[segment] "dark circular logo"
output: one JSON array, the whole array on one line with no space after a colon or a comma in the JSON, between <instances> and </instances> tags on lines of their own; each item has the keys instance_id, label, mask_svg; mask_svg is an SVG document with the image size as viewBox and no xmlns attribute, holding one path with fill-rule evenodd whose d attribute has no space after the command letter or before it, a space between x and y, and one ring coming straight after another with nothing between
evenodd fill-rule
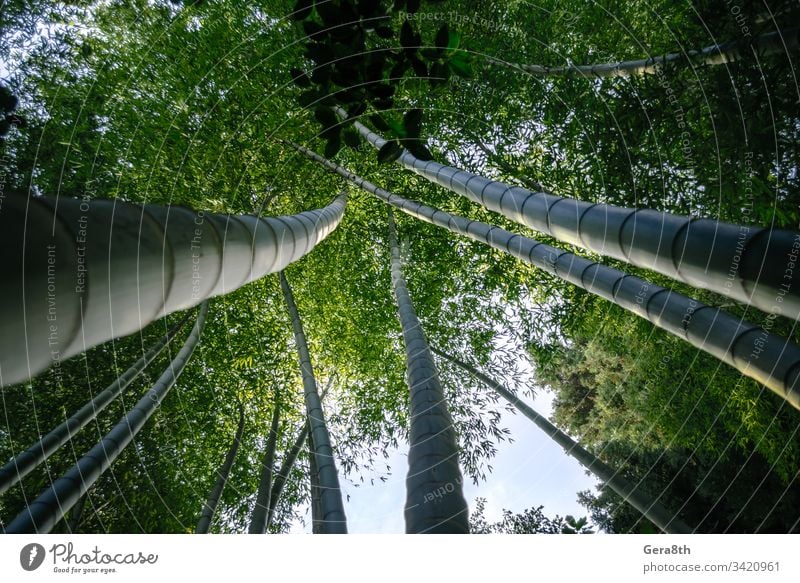
<instances>
[{"instance_id":1,"label":"dark circular logo","mask_svg":"<svg viewBox=\"0 0 800 583\"><path fill-rule=\"evenodd\" d=\"M23 569L27 571L33 571L40 567L45 558L45 550L42 545L35 543L30 543L23 547L20 553L20 563Z\"/></svg>"}]
</instances>

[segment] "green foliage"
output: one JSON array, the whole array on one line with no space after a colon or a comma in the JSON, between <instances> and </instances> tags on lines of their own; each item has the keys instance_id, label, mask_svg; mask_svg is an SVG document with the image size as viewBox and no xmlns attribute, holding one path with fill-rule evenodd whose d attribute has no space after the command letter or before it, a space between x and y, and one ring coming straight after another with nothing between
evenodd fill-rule
<instances>
[{"instance_id":1,"label":"green foliage","mask_svg":"<svg viewBox=\"0 0 800 583\"><path fill-rule=\"evenodd\" d=\"M682 341L619 309L587 296L582 304L573 304L580 315L573 325L561 329L567 341L534 345L539 381L555 389L554 421L609 464L623 469L630 478L670 486L650 494L663 496L662 502L669 508L679 509L686 522L701 531L786 532L797 518L790 509L794 495L789 495L800 458L800 450L790 436L797 423L797 412L788 409L780 398ZM640 516L621 507L619 499L609 491L596 499L589 493L582 498L593 510L593 522L616 532L641 529ZM751 486L758 475L764 476L759 496L752 496ZM771 509L773 504L788 509L780 512Z\"/></svg>"},{"instance_id":2,"label":"green foliage","mask_svg":"<svg viewBox=\"0 0 800 583\"><path fill-rule=\"evenodd\" d=\"M562 517L557 515L551 519L542 512L543 506L529 508L518 514L504 508L502 513L503 517L500 521L493 523L488 523L484 516L486 503L486 498L477 498L474 512L470 516L470 529L472 534L593 534L593 530L588 525L588 520L585 516L577 519L569 515Z\"/></svg>"},{"instance_id":3,"label":"green foliage","mask_svg":"<svg viewBox=\"0 0 800 583\"><path fill-rule=\"evenodd\" d=\"M352 148L358 148L357 140L347 137L347 125L369 111L373 111L372 119L390 135L390 140L378 153L378 162L387 163L398 159L404 147L421 160L429 160L432 156L421 136L422 109L416 108L406 112L401 125L384 118L396 105L395 100L402 80L410 73L417 79L427 80L433 87L444 84L452 73L466 77L472 76L470 54L459 49L460 35L444 24L439 28L431 45L427 47L414 19L422 2L334 0L315 2L300 0L291 15L294 20L301 21L305 39L304 57L314 64L307 72L297 67L290 71L294 84L305 90L297 98L302 107L313 107L315 118L322 128L318 136L326 140L325 156L332 159L345 144ZM347 118L340 121L333 107L342 108ZM442 0L427 0L426 4L441 4Z\"/></svg>"},{"instance_id":4,"label":"green foliage","mask_svg":"<svg viewBox=\"0 0 800 583\"><path fill-rule=\"evenodd\" d=\"M800 118L795 84L787 57L747 58L722 67L674 66L661 75L633 79L536 78L484 60L484 54L510 63L610 62L726 41L742 34L724 2L678 5L668 0L588 3L546 0L533 6L525 1L431 3L431 10L463 17L456 20L401 18L400 14L420 14L421 2L6 2L0 15L0 54L9 55L0 101L10 130L0 143L0 174L8 191L178 204L215 212L289 214L326 205L343 188L341 181L283 147L278 137L303 143L322 138L327 154L382 187L469 218L528 232L393 165L381 163L336 114L336 105L391 140L379 160L389 163L405 150L534 189L542 186L563 196L795 228L800 222L797 144ZM403 270L426 332L432 341L491 370L511 372L521 355L497 348L498 335L507 334L529 346L542 384L556 391L555 421L630 478L648 477L667 505L705 532L766 530L785 533L797 519L796 469L800 463L795 434L800 418L761 386L639 319L494 250L399 216L406 262ZM246 530L259 476L274 394L285 396L278 442L278 465L303 423L301 384L277 278L265 278L213 303L201 345L170 396L133 445L89 493L80 528L81 532L185 532L193 528L236 427L238 399L245 406L248 425L213 528L228 533ZM407 439L407 396L400 336L390 289L383 204L355 190L339 229L289 271L322 387L333 378L325 406L339 468L351 480L385 474L380 458ZM0 424L0 458L9 459L125 370L178 316L91 351L25 384L2 388L5 420ZM508 436L500 421L501 403L455 371L443 366L442 380L460 438L462 468L474 481L489 477L491 456ZM170 356L164 353L95 424L0 500L0 515L5 521L72 464L151 384ZM651 529L609 492L584 495L594 523L609 531L645 531ZM288 480L273 531L286 531L309 501L307 453L303 453ZM583 529L586 526L528 511L502 528ZM741 306L728 306L732 311L799 339L791 322L768 319ZM742 6L754 36L773 26L757 6ZM788 0L770 3L776 18L784 24L798 21L796 3ZM621 268L696 296L694 291L643 271ZM698 298L716 306L728 301L708 293Z\"/></svg>"},{"instance_id":5,"label":"green foliage","mask_svg":"<svg viewBox=\"0 0 800 583\"><path fill-rule=\"evenodd\" d=\"M11 113L16 109L18 102L18 98L11 91L11 90L0 82L0 113L3 117L0 120L0 140L6 135L13 126L25 127L25 119Z\"/></svg>"}]
</instances>

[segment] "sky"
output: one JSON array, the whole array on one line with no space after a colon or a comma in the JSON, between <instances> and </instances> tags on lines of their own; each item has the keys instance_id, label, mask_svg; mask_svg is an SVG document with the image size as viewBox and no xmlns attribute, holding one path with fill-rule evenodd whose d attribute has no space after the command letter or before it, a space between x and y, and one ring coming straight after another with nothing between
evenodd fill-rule
<instances>
[{"instance_id":1,"label":"sky","mask_svg":"<svg viewBox=\"0 0 800 583\"><path fill-rule=\"evenodd\" d=\"M485 517L489 523L500 520L503 508L518 513L528 508L543 505L546 516L563 515L585 516L588 512L576 502L576 492L595 487L597 479L587 476L583 467L524 416L503 411L502 424L510 429L513 443L505 442L499 444L496 456L489 462L493 468L486 481L476 486L467 478L464 482L464 494L472 513L476 497L487 498ZM349 533L404 533L403 509L405 502L405 475L407 468L407 457L404 450L394 450L386 461L392 468L392 474L385 483L376 479L373 487L365 477L366 484L356 488L347 479L342 482L343 493L350 495L350 500L345 502ZM536 400L522 399L539 412L549 417L551 410L552 396L544 390L538 390ZM311 532L310 515L307 516L305 529L300 523L293 525L292 532Z\"/></svg>"}]
</instances>

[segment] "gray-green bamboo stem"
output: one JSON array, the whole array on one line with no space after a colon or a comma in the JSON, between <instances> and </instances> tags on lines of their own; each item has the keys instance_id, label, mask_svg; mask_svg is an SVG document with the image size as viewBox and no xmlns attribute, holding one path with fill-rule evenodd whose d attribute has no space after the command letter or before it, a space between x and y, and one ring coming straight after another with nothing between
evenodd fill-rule
<instances>
[{"instance_id":1,"label":"gray-green bamboo stem","mask_svg":"<svg viewBox=\"0 0 800 583\"><path fill-rule=\"evenodd\" d=\"M717 220L683 216L647 209L638 209L591 203L505 184L456 168L429 161L421 161L405 150L397 162L428 180L521 224L570 244L664 274L676 280L723 295L774 314L800 320L800 269L796 268L800 255L800 233L794 231L733 224ZM387 141L358 122L353 126L378 150Z\"/></svg>"},{"instance_id":2,"label":"gray-green bamboo stem","mask_svg":"<svg viewBox=\"0 0 800 583\"><path fill-rule=\"evenodd\" d=\"M209 530L228 479L240 446L245 424L244 406L239 402L238 407L239 414L237 426L233 440L229 448L222 466L217 470L217 478L214 486L201 512L201 515L196 528L196 534L207 534Z\"/></svg>"},{"instance_id":3,"label":"gray-green bamboo stem","mask_svg":"<svg viewBox=\"0 0 800 583\"><path fill-rule=\"evenodd\" d=\"M589 78L602 78L654 74L668 64L683 62L699 65L718 65L733 62L755 53L759 56L778 54L787 54L798 46L798 34L799 28L786 31L776 31L756 37L712 45L698 50L693 50L677 53L671 53L645 59L585 65L550 66L510 63L503 60L487 57L486 62L511 67L539 76L557 76L576 75Z\"/></svg>"},{"instance_id":4,"label":"gray-green bamboo stem","mask_svg":"<svg viewBox=\"0 0 800 583\"><path fill-rule=\"evenodd\" d=\"M712 355L768 387L796 408L800 409L800 347L788 340L724 311L626 273L483 222L469 220L404 198L380 188L303 147L294 146L302 153L391 205L417 218L502 251L590 292L613 302Z\"/></svg>"},{"instance_id":5,"label":"gray-green bamboo stem","mask_svg":"<svg viewBox=\"0 0 800 583\"><path fill-rule=\"evenodd\" d=\"M409 469L406 480L406 494L405 521L407 533L469 533L468 508L463 495L462 484L463 480L458 461L458 442L434 362L402 274L402 265L393 216L390 208L389 213L389 241L391 257L391 274L406 351L407 380L410 396Z\"/></svg>"},{"instance_id":6,"label":"gray-green bamboo stem","mask_svg":"<svg viewBox=\"0 0 800 583\"><path fill-rule=\"evenodd\" d=\"M256 501L249 528L249 534L265 534L267 527L267 518L271 495L273 468L279 427L281 403L279 391L276 390L269 434L262 462L261 476Z\"/></svg>"},{"instance_id":7,"label":"gray-green bamboo stem","mask_svg":"<svg viewBox=\"0 0 800 583\"><path fill-rule=\"evenodd\" d=\"M320 534L324 533L324 526L323 513L321 507L321 494L318 465L316 464L315 447L313 441L313 437L309 431L308 434L309 465L310 505L312 520L312 534Z\"/></svg>"},{"instance_id":8,"label":"gray-green bamboo stem","mask_svg":"<svg viewBox=\"0 0 800 583\"><path fill-rule=\"evenodd\" d=\"M115 200L30 197L8 193L0 209L0 248L6 250L0 287L0 380L3 386L15 384L107 340L136 332L151 322L173 312L188 309L213 296L228 293L267 274L277 272L309 252L337 226L345 209L346 199L342 195L326 207L290 216L266 218L205 213L178 206L138 205Z\"/></svg>"},{"instance_id":9,"label":"gray-green bamboo stem","mask_svg":"<svg viewBox=\"0 0 800 583\"><path fill-rule=\"evenodd\" d=\"M270 496L270 503L267 520L267 528L269 528L272 524L276 507L286 482L293 466L303 447L307 440L308 432L308 423L304 423L297 436L293 444L283 461L281 466L276 475Z\"/></svg>"},{"instance_id":10,"label":"gray-green bamboo stem","mask_svg":"<svg viewBox=\"0 0 800 583\"><path fill-rule=\"evenodd\" d=\"M318 470L322 519L322 532L327 534L347 532L346 519L337 472L329 435L323 412L301 319L288 281L282 270L279 274L281 286L290 316L297 348L303 381L307 417L314 446L313 453Z\"/></svg>"},{"instance_id":11,"label":"gray-green bamboo stem","mask_svg":"<svg viewBox=\"0 0 800 583\"><path fill-rule=\"evenodd\" d=\"M655 499L645 493L582 446L521 400L511 391L494 379L459 359L432 346L434 353L456 365L491 388L532 421L553 440L564 449L567 454L573 457L594 474L623 499L664 532L676 534L684 534L694 532L674 513L669 511Z\"/></svg>"},{"instance_id":12,"label":"gray-green bamboo stem","mask_svg":"<svg viewBox=\"0 0 800 583\"><path fill-rule=\"evenodd\" d=\"M6 491L36 468L89 423L124 391L130 384L163 350L187 321L190 314L186 314L168 333L163 336L140 358L111 384L99 393L68 419L0 468L0 494Z\"/></svg>"},{"instance_id":13,"label":"gray-green bamboo stem","mask_svg":"<svg viewBox=\"0 0 800 583\"><path fill-rule=\"evenodd\" d=\"M280 468L275 476L270 496L270 500L267 521L267 528L269 528L272 524L276 507L292 469L307 439L308 433L308 423L306 420L303 424L292 446L287 453L283 460ZM333 377L330 377L327 385L320 396L321 403L327 394L332 384ZM313 451L313 447L309 447L310 451Z\"/></svg>"},{"instance_id":14,"label":"gray-green bamboo stem","mask_svg":"<svg viewBox=\"0 0 800 583\"><path fill-rule=\"evenodd\" d=\"M161 376L152 387L139 401L106 435L65 474L56 480L9 523L5 529L6 533L48 533L63 514L69 511L108 468L143 427L169 392L186 365L198 343L204 326L208 309L208 302L204 301L200 307L195 324L181 349Z\"/></svg>"}]
</instances>

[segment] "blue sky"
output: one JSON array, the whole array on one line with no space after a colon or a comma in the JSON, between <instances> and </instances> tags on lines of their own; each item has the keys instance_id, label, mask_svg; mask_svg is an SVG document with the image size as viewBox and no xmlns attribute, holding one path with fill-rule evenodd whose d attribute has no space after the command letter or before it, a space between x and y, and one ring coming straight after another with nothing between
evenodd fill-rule
<instances>
[{"instance_id":1,"label":"blue sky","mask_svg":"<svg viewBox=\"0 0 800 583\"><path fill-rule=\"evenodd\" d=\"M487 475L487 480L476 486L469 480L464 482L465 496L472 512L476 496L487 498L486 519L491 521L499 519L503 508L518 512L533 506L544 505L544 513L549 516L570 514L580 516L587 515L586 510L576 502L576 492L593 487L598 481L586 475L582 467L524 416L503 412L503 424L510 429L514 442L499 443L497 456L490 461L494 471ZM349 533L404 533L403 510L405 499L405 474L407 466L405 450L395 450L386 461L393 469L393 474L385 483L376 479L374 487L368 483L357 488L345 480L342 484L343 490L351 499L345 503ZM525 400L539 412L550 415L552 398L545 390L539 390L535 401ZM310 516L308 516L306 529L297 524L292 532L310 532Z\"/></svg>"}]
</instances>

